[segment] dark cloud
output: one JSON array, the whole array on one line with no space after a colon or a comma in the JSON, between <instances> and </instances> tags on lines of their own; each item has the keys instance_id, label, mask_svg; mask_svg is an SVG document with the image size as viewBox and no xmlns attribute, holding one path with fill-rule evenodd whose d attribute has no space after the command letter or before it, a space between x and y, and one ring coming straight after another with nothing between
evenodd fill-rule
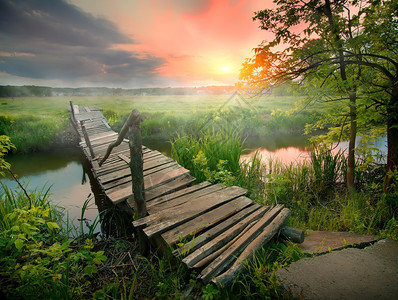
<instances>
[{"instance_id":1,"label":"dark cloud","mask_svg":"<svg viewBox=\"0 0 398 300\"><path fill-rule=\"evenodd\" d=\"M124 85L132 83L147 84L151 81L158 82L155 70L165 62L163 58L142 55L124 50L111 49L114 44L133 43L132 39L122 34L112 22L102 18L97 18L62 0L0 0L0 71L15 76L36 79L48 79L65 80L65 82L75 82L80 79L88 84L97 85L116 84Z\"/></svg>"},{"instance_id":2,"label":"dark cloud","mask_svg":"<svg viewBox=\"0 0 398 300\"><path fill-rule=\"evenodd\" d=\"M76 7L61 0L0 0L0 32L6 35L9 35L29 41L34 40L38 40L65 45L99 47L104 47L116 43L129 43L133 41L120 33L114 24L105 19L95 17L82 11Z\"/></svg>"}]
</instances>

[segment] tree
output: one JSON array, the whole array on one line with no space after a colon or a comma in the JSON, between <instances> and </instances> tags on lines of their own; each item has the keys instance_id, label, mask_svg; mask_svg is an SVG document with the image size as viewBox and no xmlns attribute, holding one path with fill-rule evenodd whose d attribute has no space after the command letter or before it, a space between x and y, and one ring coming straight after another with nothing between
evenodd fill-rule
<instances>
[{"instance_id":1,"label":"tree","mask_svg":"<svg viewBox=\"0 0 398 300\"><path fill-rule=\"evenodd\" d=\"M261 29L271 31L275 37L273 41L265 41L255 49L255 56L244 62L240 79L251 85L274 85L287 80L294 80L318 87L317 96L330 102L346 103L349 111L339 115L342 134L345 129L349 129L349 145L347 179L347 187L354 187L354 152L358 118L358 107L376 108L380 114L384 114L388 129L388 170L396 170L397 143L391 135L396 130L397 110L396 92L397 88L397 48L396 44L397 22L395 1L321 0L275 0L277 7L273 9L266 9L255 13L254 20L259 20ZM303 31L296 29L304 24L307 26ZM390 100L386 100L386 94L391 95ZM348 121L351 126L346 126ZM383 16L381 21L379 15Z\"/></svg>"}]
</instances>

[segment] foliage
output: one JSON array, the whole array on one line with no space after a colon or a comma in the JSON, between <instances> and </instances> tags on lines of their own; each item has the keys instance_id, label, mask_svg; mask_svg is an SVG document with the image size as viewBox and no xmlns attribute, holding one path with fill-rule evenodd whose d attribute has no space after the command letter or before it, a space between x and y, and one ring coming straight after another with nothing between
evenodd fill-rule
<instances>
[{"instance_id":1,"label":"foliage","mask_svg":"<svg viewBox=\"0 0 398 300\"><path fill-rule=\"evenodd\" d=\"M245 266L246 272L239 274L235 282L231 287L221 290L221 298L234 298L238 295L243 298L276 299L281 298L289 298L289 294L281 288L275 274L278 269L284 267L288 264L304 257L304 255L300 248L295 244L289 243L288 245L275 241L271 246L257 250L254 255L252 260L246 262Z\"/></svg>"},{"instance_id":2,"label":"foliage","mask_svg":"<svg viewBox=\"0 0 398 300\"><path fill-rule=\"evenodd\" d=\"M15 149L15 148L14 144L12 144L9 137L4 135L0 135L0 176L5 176L4 170L9 170L10 168L10 164L6 161L5 161L4 157L10 150Z\"/></svg>"},{"instance_id":3,"label":"foliage","mask_svg":"<svg viewBox=\"0 0 398 300\"><path fill-rule=\"evenodd\" d=\"M81 245L74 245L68 237L62 234L62 230L57 222L57 214L48 202L46 192L43 196L39 194L31 195L35 200L31 208L25 205L26 201L24 194L15 194L3 187L7 191L1 195L1 206L2 220L0 228L0 261L2 281L0 287L8 298L25 298L70 299L83 296L85 292L84 288L97 271L97 265L101 264L106 258L103 251L92 251L94 245L92 240L86 239Z\"/></svg>"},{"instance_id":4,"label":"foliage","mask_svg":"<svg viewBox=\"0 0 398 300\"><path fill-rule=\"evenodd\" d=\"M334 0L298 2L294 0L275 0L275 8L258 11L253 19L260 21L260 28L274 34L273 41L264 41L261 45L254 49L255 55L244 62L241 73L242 83L262 88L277 85L281 83L294 81L309 95L306 106L314 102L324 101L326 107L325 118L320 118L318 122L307 128L329 128L328 139L340 140L345 137L350 138L347 166L347 186L354 187L354 151L357 132L364 134L380 131L380 123L387 127L387 136L389 145L387 159L387 170L395 170L398 154L397 124L398 120L398 95L397 90L398 64L396 36L397 1L358 1L354 0L332 1ZM307 26L303 31L297 31L295 27L303 23ZM390 181L387 172L385 188ZM283 50L277 47L283 45Z\"/></svg>"}]
</instances>

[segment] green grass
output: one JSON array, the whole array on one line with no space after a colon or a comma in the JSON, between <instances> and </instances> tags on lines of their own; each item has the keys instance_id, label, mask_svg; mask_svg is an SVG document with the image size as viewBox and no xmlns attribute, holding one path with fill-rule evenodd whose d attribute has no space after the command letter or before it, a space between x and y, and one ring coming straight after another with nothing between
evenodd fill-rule
<instances>
[{"instance_id":1,"label":"green grass","mask_svg":"<svg viewBox=\"0 0 398 300\"><path fill-rule=\"evenodd\" d=\"M233 100L225 109L219 110L231 95L180 95L178 96L86 97L36 97L4 98L0 99L1 110L0 115L0 134L10 136L13 142L17 147L17 152L30 152L41 151L49 147L53 147L71 140L68 136L68 118L67 111L70 99L75 104L83 106L96 106L101 107L114 130L118 131L121 127L132 109L138 109L144 117L141 127L143 132L143 138L147 138L167 140L178 134L194 133L204 126L208 129L227 125L241 131L243 136L254 135L263 135L273 133L303 133L305 122L312 122L317 115L313 113L300 114L291 118L280 111L293 109L299 97L285 96L286 97L269 96L256 99L248 99L254 109Z\"/></svg>"}]
</instances>

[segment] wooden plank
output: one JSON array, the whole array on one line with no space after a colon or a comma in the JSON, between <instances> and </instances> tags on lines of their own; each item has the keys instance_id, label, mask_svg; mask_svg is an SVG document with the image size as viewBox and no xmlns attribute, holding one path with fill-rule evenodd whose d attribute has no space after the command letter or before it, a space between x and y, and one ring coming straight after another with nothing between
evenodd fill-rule
<instances>
[{"instance_id":1,"label":"wooden plank","mask_svg":"<svg viewBox=\"0 0 398 300\"><path fill-rule=\"evenodd\" d=\"M143 230L149 238L160 234L194 218L207 212L221 205L245 194L247 190L234 186L232 187L228 187L224 189L192 200L192 201L179 205L178 208L174 207L164 210L158 214L157 223L151 224Z\"/></svg>"},{"instance_id":2,"label":"wooden plank","mask_svg":"<svg viewBox=\"0 0 398 300\"><path fill-rule=\"evenodd\" d=\"M134 221L133 225L137 228L140 228L148 226L156 220L160 220L158 219L161 218L161 214L167 209L178 206L185 203L189 201L190 202L197 198L200 198L213 193L220 192L223 188L221 184L217 184L213 185L210 185L204 188L184 196L175 198L171 200L174 204L167 207L162 207L164 209L158 210L158 214L154 213L151 213L150 216ZM152 209L157 209L158 205L152 207ZM179 212L180 211L181 207L178 207Z\"/></svg>"},{"instance_id":3,"label":"wooden plank","mask_svg":"<svg viewBox=\"0 0 398 300\"><path fill-rule=\"evenodd\" d=\"M173 170L169 172L168 173L167 169L147 176L145 178L145 190L149 190L157 186L165 183L185 174L189 173L189 170L186 169L182 167Z\"/></svg>"},{"instance_id":4,"label":"wooden plank","mask_svg":"<svg viewBox=\"0 0 398 300\"><path fill-rule=\"evenodd\" d=\"M175 163L174 166L170 166L167 168L155 173L150 174L144 177L145 183L145 189L148 190L155 186L160 185L177 177L189 172L189 171ZM120 191L130 186L128 182L131 181L128 177L126 183L121 183L117 186L113 186L111 181L106 191L108 194L112 193L116 191ZM115 177L115 172L109 174ZM101 180L104 177L100 177ZM123 178L120 179L123 181ZM129 176L123 177L125 178Z\"/></svg>"},{"instance_id":5,"label":"wooden plank","mask_svg":"<svg viewBox=\"0 0 398 300\"><path fill-rule=\"evenodd\" d=\"M149 191L145 191L145 198L147 202L153 199L157 199L158 198L177 191L182 190L186 188L193 183L196 179L189 174L186 174L170 182ZM130 197L127 200L127 204L132 208L133 208Z\"/></svg>"},{"instance_id":6,"label":"wooden plank","mask_svg":"<svg viewBox=\"0 0 398 300\"><path fill-rule=\"evenodd\" d=\"M156 173L152 175L147 176L145 179L145 191L155 187L173 180L185 174L189 173L189 171L182 167L171 171L167 173L161 172ZM111 189L108 194L108 198L114 203L119 203L125 200L130 196L132 192L131 189L131 185L120 188Z\"/></svg>"},{"instance_id":7,"label":"wooden plank","mask_svg":"<svg viewBox=\"0 0 398 300\"><path fill-rule=\"evenodd\" d=\"M221 184L216 184L214 185L210 185L204 188L180 197L177 197L170 200L171 204L163 202L155 206L152 206L150 216L148 216L139 220L135 221L134 226L138 228L145 227L149 225L155 220L159 218L155 213L163 211L166 209L170 209L171 207L175 207L197 198L219 191L223 188ZM159 209L158 210L158 206L162 206L162 204L167 204Z\"/></svg>"},{"instance_id":8,"label":"wooden plank","mask_svg":"<svg viewBox=\"0 0 398 300\"><path fill-rule=\"evenodd\" d=\"M86 112L91 112L90 108L87 106L83 107L85 108Z\"/></svg>"},{"instance_id":9,"label":"wooden plank","mask_svg":"<svg viewBox=\"0 0 398 300\"><path fill-rule=\"evenodd\" d=\"M242 209L252 204L252 200L246 197L242 196L224 204L212 210L178 226L162 234L162 236L169 245L173 245L178 242L181 238L184 239L191 235L195 235L227 218L232 215L236 213Z\"/></svg>"},{"instance_id":10,"label":"wooden plank","mask_svg":"<svg viewBox=\"0 0 398 300\"><path fill-rule=\"evenodd\" d=\"M243 219L227 230L223 232L217 236L209 242L205 244L189 255L183 259L183 263L185 263L188 267L192 268L194 265L205 257L216 251L230 241L241 232L252 222L262 217L271 207L263 206L257 210Z\"/></svg>"},{"instance_id":11,"label":"wooden plank","mask_svg":"<svg viewBox=\"0 0 398 300\"><path fill-rule=\"evenodd\" d=\"M98 136L94 138L89 137L91 138L90 139L92 142L98 140L106 138L111 137L117 136L117 133L112 131L108 132L110 133L106 133Z\"/></svg>"},{"instance_id":12,"label":"wooden plank","mask_svg":"<svg viewBox=\"0 0 398 300\"><path fill-rule=\"evenodd\" d=\"M211 183L206 181L203 182L198 184L197 184L182 190L160 197L155 200L149 201L147 203L147 209L149 210L153 207L158 205L162 203L170 201L176 198L191 194L196 191L200 190L207 187L211 185Z\"/></svg>"},{"instance_id":13,"label":"wooden plank","mask_svg":"<svg viewBox=\"0 0 398 300\"><path fill-rule=\"evenodd\" d=\"M79 114L79 106L77 105L73 105L73 110L75 115Z\"/></svg>"},{"instance_id":14,"label":"wooden plank","mask_svg":"<svg viewBox=\"0 0 398 300\"><path fill-rule=\"evenodd\" d=\"M111 129L111 128L108 123L107 120L104 119L103 122L105 126L109 129Z\"/></svg>"},{"instance_id":15,"label":"wooden plank","mask_svg":"<svg viewBox=\"0 0 398 300\"><path fill-rule=\"evenodd\" d=\"M188 195L170 200L159 204L151 208L151 214L162 211L162 210L177 206L183 204L196 198L201 197L206 195L223 189L222 185L220 184L214 184L216 185L212 185Z\"/></svg>"},{"instance_id":16,"label":"wooden plank","mask_svg":"<svg viewBox=\"0 0 398 300\"><path fill-rule=\"evenodd\" d=\"M178 256L182 254L186 255L187 254L194 251L203 245L219 235L233 226L240 221L248 216L253 213L261 207L258 203L253 203L253 204L234 215L230 217L226 220L204 232L193 240L179 247L173 251L173 255Z\"/></svg>"},{"instance_id":17,"label":"wooden plank","mask_svg":"<svg viewBox=\"0 0 398 300\"><path fill-rule=\"evenodd\" d=\"M257 221L253 221L241 232L235 237L225 245L221 248L207 256L198 262L192 267L194 268L202 268L208 265L230 247L242 236L249 230L253 227L256 222Z\"/></svg>"},{"instance_id":18,"label":"wooden plank","mask_svg":"<svg viewBox=\"0 0 398 300\"><path fill-rule=\"evenodd\" d=\"M188 173L184 175L164 184L145 192L145 195L146 201L149 201L168 194L179 190L188 186L192 184L196 179Z\"/></svg>"},{"instance_id":19,"label":"wooden plank","mask_svg":"<svg viewBox=\"0 0 398 300\"><path fill-rule=\"evenodd\" d=\"M115 178L110 181L103 183L103 187L108 190L112 188L132 182L131 172L125 172L128 170L124 169L123 169L119 172L117 172L111 173L116 176L121 175L117 178ZM166 164L159 166L160 167L149 169L151 170L144 171L143 175L148 176L157 172L162 171L171 171L175 169L177 169L181 167L176 162L172 161L171 161L167 164ZM103 182L102 177L98 178Z\"/></svg>"},{"instance_id":20,"label":"wooden plank","mask_svg":"<svg viewBox=\"0 0 398 300\"><path fill-rule=\"evenodd\" d=\"M117 156L127 163L128 165L130 162L130 158L126 156L123 154L118 154Z\"/></svg>"},{"instance_id":21,"label":"wooden plank","mask_svg":"<svg viewBox=\"0 0 398 300\"><path fill-rule=\"evenodd\" d=\"M198 277L205 283L207 283L214 277L218 275L226 269L247 246L249 244L260 234L264 227L271 223L271 222L281 211L283 207L282 205L277 205L270 210L251 228L232 245L203 270Z\"/></svg>"},{"instance_id":22,"label":"wooden plank","mask_svg":"<svg viewBox=\"0 0 398 300\"><path fill-rule=\"evenodd\" d=\"M247 260L251 259L255 251L262 247L269 242L283 225L286 220L290 214L290 209L284 208L273 220L269 225L267 225L257 238L254 239L243 251L231 267L227 271L213 279L213 282L220 287L232 283L232 282L243 268L243 263Z\"/></svg>"}]
</instances>

